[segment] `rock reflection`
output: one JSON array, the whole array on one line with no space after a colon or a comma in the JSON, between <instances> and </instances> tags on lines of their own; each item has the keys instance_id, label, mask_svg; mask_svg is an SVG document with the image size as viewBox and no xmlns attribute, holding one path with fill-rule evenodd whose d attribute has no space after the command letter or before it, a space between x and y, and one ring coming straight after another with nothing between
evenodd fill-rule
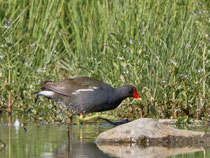
<instances>
[{"instance_id":1,"label":"rock reflection","mask_svg":"<svg viewBox=\"0 0 210 158\"><path fill-rule=\"evenodd\" d=\"M121 145L117 145L99 144L97 145L100 150L104 152L104 153L117 158L132 158L136 157L141 158L150 158L165 157L173 155L184 154L200 151L204 151L205 150L201 147L179 147L171 148L160 146L156 146L144 147L133 144L131 145L125 145L127 144Z\"/></svg>"}]
</instances>

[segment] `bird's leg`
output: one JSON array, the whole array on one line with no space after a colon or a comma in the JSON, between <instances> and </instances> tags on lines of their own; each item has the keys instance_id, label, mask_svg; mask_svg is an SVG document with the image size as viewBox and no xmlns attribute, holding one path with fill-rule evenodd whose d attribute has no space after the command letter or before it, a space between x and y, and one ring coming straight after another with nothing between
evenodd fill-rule
<instances>
[{"instance_id":1,"label":"bird's leg","mask_svg":"<svg viewBox=\"0 0 210 158\"><path fill-rule=\"evenodd\" d=\"M73 116L75 113L74 112L69 110L70 109L67 109L68 121L67 128L67 132L68 140L70 140L70 136L72 131L70 128L73 121L71 120L73 120Z\"/></svg>"},{"instance_id":2,"label":"bird's leg","mask_svg":"<svg viewBox=\"0 0 210 158\"><path fill-rule=\"evenodd\" d=\"M80 126L81 126L82 122L82 121L84 118L84 114L82 113L80 113L80 117L77 116L76 118L77 122L77 125Z\"/></svg>"},{"instance_id":3,"label":"bird's leg","mask_svg":"<svg viewBox=\"0 0 210 158\"><path fill-rule=\"evenodd\" d=\"M70 117L68 117L68 124L71 124L72 122L72 116Z\"/></svg>"},{"instance_id":4,"label":"bird's leg","mask_svg":"<svg viewBox=\"0 0 210 158\"><path fill-rule=\"evenodd\" d=\"M109 120L110 119L103 118L99 116L99 119L101 119L115 126L117 126L117 124L116 123Z\"/></svg>"},{"instance_id":5,"label":"bird's leg","mask_svg":"<svg viewBox=\"0 0 210 158\"><path fill-rule=\"evenodd\" d=\"M80 116L76 115L77 125L80 126L81 126L81 123L84 122L91 120L99 118L98 117L98 115L88 116L90 117L84 118L84 114L80 113Z\"/></svg>"},{"instance_id":6,"label":"bird's leg","mask_svg":"<svg viewBox=\"0 0 210 158\"><path fill-rule=\"evenodd\" d=\"M98 114L94 115L84 118L82 115L82 118L80 113L80 117L78 116L77 115L77 120L79 120L79 122L85 122L91 120L98 119L99 117L99 115Z\"/></svg>"},{"instance_id":7,"label":"bird's leg","mask_svg":"<svg viewBox=\"0 0 210 158\"><path fill-rule=\"evenodd\" d=\"M82 113L80 113L80 118L83 119L84 118L84 114Z\"/></svg>"},{"instance_id":8,"label":"bird's leg","mask_svg":"<svg viewBox=\"0 0 210 158\"><path fill-rule=\"evenodd\" d=\"M80 118L78 115L77 118L77 124L80 125L81 125L81 122L86 122L91 120L100 119L104 120L110 123L113 122L108 119L116 119L113 117L111 117L107 115L101 115L97 114L84 118L83 115L80 114Z\"/></svg>"},{"instance_id":9,"label":"bird's leg","mask_svg":"<svg viewBox=\"0 0 210 158\"><path fill-rule=\"evenodd\" d=\"M68 123L67 127L67 131L68 141L70 141L70 124Z\"/></svg>"},{"instance_id":10,"label":"bird's leg","mask_svg":"<svg viewBox=\"0 0 210 158\"><path fill-rule=\"evenodd\" d=\"M68 109L68 124L71 124L72 123L72 119L74 114L71 112L70 113Z\"/></svg>"}]
</instances>

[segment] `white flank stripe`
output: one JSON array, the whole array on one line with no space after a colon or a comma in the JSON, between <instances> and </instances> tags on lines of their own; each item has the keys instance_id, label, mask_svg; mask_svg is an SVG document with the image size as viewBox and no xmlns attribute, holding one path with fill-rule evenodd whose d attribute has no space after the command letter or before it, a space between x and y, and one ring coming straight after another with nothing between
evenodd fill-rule
<instances>
[{"instance_id":1,"label":"white flank stripe","mask_svg":"<svg viewBox=\"0 0 210 158\"><path fill-rule=\"evenodd\" d=\"M71 93L74 95L76 94L80 94L76 92Z\"/></svg>"},{"instance_id":2,"label":"white flank stripe","mask_svg":"<svg viewBox=\"0 0 210 158\"><path fill-rule=\"evenodd\" d=\"M96 88L97 90L97 87L93 87L93 89L79 89L72 93L73 94L80 94L78 93L83 92L94 91Z\"/></svg>"},{"instance_id":3,"label":"white flank stripe","mask_svg":"<svg viewBox=\"0 0 210 158\"><path fill-rule=\"evenodd\" d=\"M79 89L74 92L78 92L91 91L95 91L92 89Z\"/></svg>"},{"instance_id":4,"label":"white flank stripe","mask_svg":"<svg viewBox=\"0 0 210 158\"><path fill-rule=\"evenodd\" d=\"M37 94L42 95L48 97L52 97L55 93L52 91L42 91Z\"/></svg>"}]
</instances>

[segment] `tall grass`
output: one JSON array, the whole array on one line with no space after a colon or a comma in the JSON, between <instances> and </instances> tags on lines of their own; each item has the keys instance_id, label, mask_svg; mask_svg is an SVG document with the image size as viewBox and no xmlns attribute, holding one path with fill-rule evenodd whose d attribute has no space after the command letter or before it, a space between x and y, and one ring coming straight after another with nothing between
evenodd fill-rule
<instances>
[{"instance_id":1,"label":"tall grass","mask_svg":"<svg viewBox=\"0 0 210 158\"><path fill-rule=\"evenodd\" d=\"M34 97L32 93L39 90L43 81L50 80L55 81L74 76L90 76L111 84L116 87L128 83L136 85L143 98L143 103L134 102L135 105L122 106L111 114L126 117L132 115L132 117L148 116L151 114L161 118L176 117L187 115L196 118L196 110L199 110L200 117L209 117L209 59L209 33L210 3L207 1L197 2L193 0L183 1L143 1L131 0L123 1L117 0L113 1L103 0L98 1L90 0L70 0L72 1L61 0L21 1L15 0L0 1L0 17L1 21L0 26L0 85L1 95L0 106L8 106L8 95L11 91L11 97L14 111L23 112L31 112L39 117L42 112L45 116L52 115L58 118L58 114L55 107L45 101L34 103ZM55 108L53 115L49 108ZM51 105L49 107L43 104Z\"/></svg>"}]
</instances>

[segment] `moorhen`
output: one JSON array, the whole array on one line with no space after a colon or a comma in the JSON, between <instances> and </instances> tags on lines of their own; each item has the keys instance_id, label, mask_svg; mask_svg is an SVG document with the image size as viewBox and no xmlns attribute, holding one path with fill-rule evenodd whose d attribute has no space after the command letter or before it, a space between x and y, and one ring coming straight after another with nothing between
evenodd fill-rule
<instances>
[{"instance_id":1,"label":"moorhen","mask_svg":"<svg viewBox=\"0 0 210 158\"><path fill-rule=\"evenodd\" d=\"M129 97L134 97L141 100L141 96L137 93L137 91L135 87L131 85L126 85L118 88L114 88L112 87L108 84L89 77L73 77L75 78L66 79L62 81L56 82L45 82L40 92L35 92L39 95L44 96L55 101L62 106L64 106L72 110L74 114L81 114L88 113L105 111L114 109L125 99Z\"/></svg>"}]
</instances>

